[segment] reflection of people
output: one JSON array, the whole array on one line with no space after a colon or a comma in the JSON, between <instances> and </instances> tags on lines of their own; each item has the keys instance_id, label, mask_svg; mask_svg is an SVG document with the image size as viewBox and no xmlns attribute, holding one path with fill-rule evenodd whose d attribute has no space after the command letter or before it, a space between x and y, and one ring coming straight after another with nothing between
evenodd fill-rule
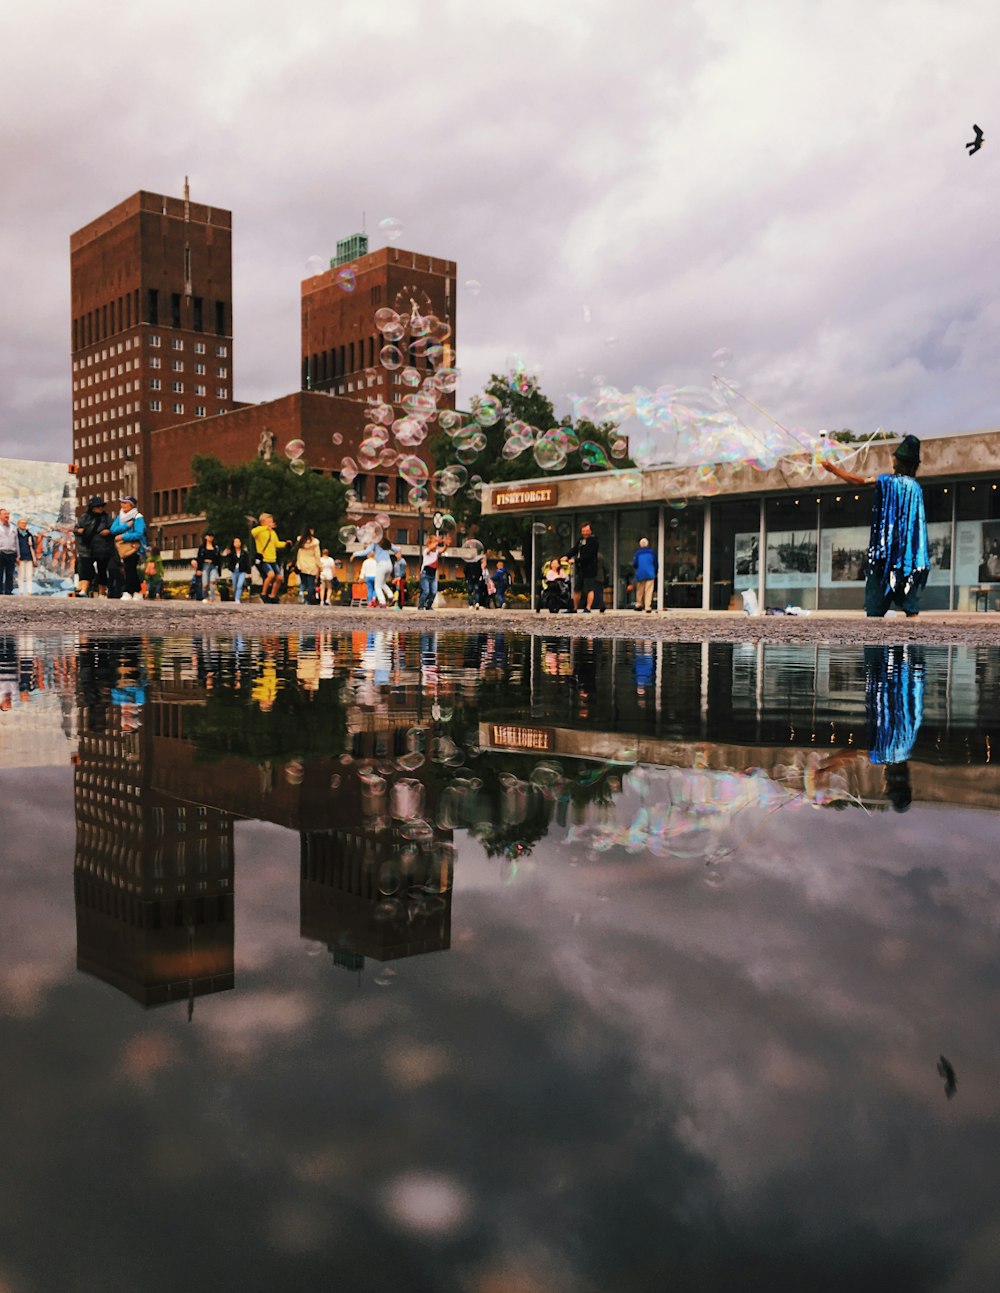
<instances>
[{"instance_id":1,"label":"reflection of people","mask_svg":"<svg viewBox=\"0 0 1000 1293\"><path fill-rule=\"evenodd\" d=\"M919 597L929 573L927 529L922 490L915 478L920 462L920 440L915 436L907 434L893 452L893 474L881 474L874 480L875 490L867 562L865 610L868 617L882 617L894 603L903 609L907 617L915 617L919 610ZM857 484L872 483L831 463L823 463L825 469L847 482Z\"/></svg>"}]
</instances>

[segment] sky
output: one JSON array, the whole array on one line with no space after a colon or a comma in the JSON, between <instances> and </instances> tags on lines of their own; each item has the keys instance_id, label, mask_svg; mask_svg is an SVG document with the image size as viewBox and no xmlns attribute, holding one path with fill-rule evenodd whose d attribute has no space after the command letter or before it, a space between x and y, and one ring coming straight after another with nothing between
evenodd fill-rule
<instances>
[{"instance_id":1,"label":"sky","mask_svg":"<svg viewBox=\"0 0 1000 1293\"><path fill-rule=\"evenodd\" d=\"M534 369L559 412L604 381L622 389L710 383L720 349L733 353L724 375L787 426L937 435L1000 425L994 198L1000 157L1000 91L995 69L1000 10L983 0L957 5L929 0L686 2L577 0L572 6L513 0L495 6L455 0L193 4L72 6L43 0L19 10L0 51L0 229L0 456L68 459L71 445L69 234L138 189L179 195L188 174L193 198L234 212L234 395L249 402L277 397L299 386L299 284L310 256L326 256L364 221L375 248L382 218L401 221L400 247L457 260L460 406L514 355ZM973 121L986 131L982 151L967 155Z\"/></svg>"}]
</instances>

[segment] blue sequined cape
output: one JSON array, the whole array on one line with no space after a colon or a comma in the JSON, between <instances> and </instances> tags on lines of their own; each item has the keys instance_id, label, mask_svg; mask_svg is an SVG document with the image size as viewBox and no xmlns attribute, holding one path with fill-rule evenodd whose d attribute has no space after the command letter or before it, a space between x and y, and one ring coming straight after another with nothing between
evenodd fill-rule
<instances>
[{"instance_id":1,"label":"blue sequined cape","mask_svg":"<svg viewBox=\"0 0 1000 1293\"><path fill-rule=\"evenodd\" d=\"M922 489L914 478L905 475L883 474L876 479L868 557L868 570L881 576L886 591L899 589L904 592L922 588L929 572L929 559L926 521Z\"/></svg>"},{"instance_id":2,"label":"blue sequined cape","mask_svg":"<svg viewBox=\"0 0 1000 1293\"><path fill-rule=\"evenodd\" d=\"M868 731L869 759L872 764L891 764L908 760L923 718L924 684L924 665L921 656L907 647L865 647L866 694L866 711Z\"/></svg>"}]
</instances>

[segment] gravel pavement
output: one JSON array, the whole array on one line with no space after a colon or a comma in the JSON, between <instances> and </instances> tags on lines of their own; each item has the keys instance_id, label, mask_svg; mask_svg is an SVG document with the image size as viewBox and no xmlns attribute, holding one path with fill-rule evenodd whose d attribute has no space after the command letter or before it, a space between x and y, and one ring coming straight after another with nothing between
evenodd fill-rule
<instances>
[{"instance_id":1,"label":"gravel pavement","mask_svg":"<svg viewBox=\"0 0 1000 1293\"><path fill-rule=\"evenodd\" d=\"M903 641L1000 645L1000 613L970 614L927 612L912 620L899 616L870 621L858 612L818 612L802 617L780 616L751 617L731 612L671 611L642 614L628 611L554 616L523 611L449 609L434 611L305 606L190 602L177 600L155 602L8 597L0 605L0 632L44 631L89 632L113 636L138 631L160 634L244 631L250 633L342 631L357 629L423 630L429 628L458 632L505 629L510 631L592 637L661 639L666 641L880 643Z\"/></svg>"}]
</instances>

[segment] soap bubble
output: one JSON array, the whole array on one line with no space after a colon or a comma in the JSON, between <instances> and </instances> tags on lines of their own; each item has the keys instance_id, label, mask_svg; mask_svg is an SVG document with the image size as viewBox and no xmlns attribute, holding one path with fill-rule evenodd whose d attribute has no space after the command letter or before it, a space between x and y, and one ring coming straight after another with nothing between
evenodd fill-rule
<instances>
[{"instance_id":1,"label":"soap bubble","mask_svg":"<svg viewBox=\"0 0 1000 1293\"><path fill-rule=\"evenodd\" d=\"M473 278L466 280L464 286L466 293L470 296L475 297L479 295L481 291L481 282Z\"/></svg>"},{"instance_id":2,"label":"soap bubble","mask_svg":"<svg viewBox=\"0 0 1000 1293\"><path fill-rule=\"evenodd\" d=\"M296 459L301 458L305 450L305 442L301 439L293 439L286 443L284 450L286 456L290 459Z\"/></svg>"},{"instance_id":3,"label":"soap bubble","mask_svg":"<svg viewBox=\"0 0 1000 1293\"><path fill-rule=\"evenodd\" d=\"M384 531L382 526L375 521L371 521L357 528L357 541L360 546L365 547L377 543L382 539Z\"/></svg>"},{"instance_id":4,"label":"soap bubble","mask_svg":"<svg viewBox=\"0 0 1000 1293\"><path fill-rule=\"evenodd\" d=\"M438 418L438 422L441 429L450 432L462 426L462 416L458 411L447 409L441 411Z\"/></svg>"},{"instance_id":5,"label":"soap bubble","mask_svg":"<svg viewBox=\"0 0 1000 1293\"><path fill-rule=\"evenodd\" d=\"M617 347L619 338L616 336L612 335L605 338L604 342L605 348L612 349Z\"/></svg>"},{"instance_id":6,"label":"soap bubble","mask_svg":"<svg viewBox=\"0 0 1000 1293\"><path fill-rule=\"evenodd\" d=\"M379 464L387 467L391 467L397 462L398 456L398 451L390 445L386 445L381 451L378 456L378 460Z\"/></svg>"},{"instance_id":7,"label":"soap bubble","mask_svg":"<svg viewBox=\"0 0 1000 1293\"><path fill-rule=\"evenodd\" d=\"M334 432L331 438L333 445L339 445L343 443L343 435L338 432Z\"/></svg>"},{"instance_id":8,"label":"soap bubble","mask_svg":"<svg viewBox=\"0 0 1000 1293\"><path fill-rule=\"evenodd\" d=\"M380 332L387 326L399 324L400 320L398 313L394 310L388 307L382 307L375 312L374 319L375 325Z\"/></svg>"},{"instance_id":9,"label":"soap bubble","mask_svg":"<svg viewBox=\"0 0 1000 1293\"><path fill-rule=\"evenodd\" d=\"M354 292L356 285L356 275L354 269L349 266L343 266L335 273L335 283L346 293Z\"/></svg>"},{"instance_id":10,"label":"soap bubble","mask_svg":"<svg viewBox=\"0 0 1000 1293\"><path fill-rule=\"evenodd\" d=\"M378 228L383 238L389 242L394 242L399 239L403 231L403 227L401 221L397 218L391 216L387 216L380 220L378 224Z\"/></svg>"},{"instance_id":11,"label":"soap bubble","mask_svg":"<svg viewBox=\"0 0 1000 1293\"><path fill-rule=\"evenodd\" d=\"M443 532L448 533L455 531L457 527L457 523L454 516L449 513L443 513L441 517L440 528Z\"/></svg>"},{"instance_id":12,"label":"soap bubble","mask_svg":"<svg viewBox=\"0 0 1000 1293\"><path fill-rule=\"evenodd\" d=\"M502 411L500 403L495 397L485 394L475 400L474 414L475 420L480 426L487 427L494 425L498 421Z\"/></svg>"},{"instance_id":13,"label":"soap bubble","mask_svg":"<svg viewBox=\"0 0 1000 1293\"><path fill-rule=\"evenodd\" d=\"M403 355L399 347L393 344L390 344L383 347L380 352L379 359L383 367L389 370L394 370L399 368L403 363Z\"/></svg>"},{"instance_id":14,"label":"soap bubble","mask_svg":"<svg viewBox=\"0 0 1000 1293\"><path fill-rule=\"evenodd\" d=\"M398 443L406 447L414 447L423 442L427 434L426 427L418 418L408 417L399 420L393 424L393 432Z\"/></svg>"},{"instance_id":15,"label":"soap bubble","mask_svg":"<svg viewBox=\"0 0 1000 1293\"><path fill-rule=\"evenodd\" d=\"M346 455L342 460L341 464L340 475L341 481L345 484L350 484L358 474L358 465L354 458Z\"/></svg>"},{"instance_id":16,"label":"soap bubble","mask_svg":"<svg viewBox=\"0 0 1000 1293\"><path fill-rule=\"evenodd\" d=\"M307 465L303 458L297 458L289 462L289 467L292 472L298 476L302 476L307 470Z\"/></svg>"},{"instance_id":17,"label":"soap bubble","mask_svg":"<svg viewBox=\"0 0 1000 1293\"><path fill-rule=\"evenodd\" d=\"M313 255L308 257L305 263L306 272L308 277L314 277L324 272L328 266L326 261L321 257L317 255Z\"/></svg>"},{"instance_id":18,"label":"soap bubble","mask_svg":"<svg viewBox=\"0 0 1000 1293\"><path fill-rule=\"evenodd\" d=\"M459 377L459 370L451 367L443 367L438 369L435 378L438 389L445 393L451 393L456 389Z\"/></svg>"},{"instance_id":19,"label":"soap bubble","mask_svg":"<svg viewBox=\"0 0 1000 1293\"><path fill-rule=\"evenodd\" d=\"M732 351L725 347L721 347L712 353L712 362L715 367L720 369L726 367L731 361L733 357Z\"/></svg>"},{"instance_id":20,"label":"soap bubble","mask_svg":"<svg viewBox=\"0 0 1000 1293\"><path fill-rule=\"evenodd\" d=\"M459 463L434 472L433 481L435 492L439 495L450 496L457 492L466 482L468 475L466 468Z\"/></svg>"},{"instance_id":21,"label":"soap bubble","mask_svg":"<svg viewBox=\"0 0 1000 1293\"><path fill-rule=\"evenodd\" d=\"M399 458L397 465L398 474L412 486L422 486L426 484L429 475L427 465L422 458L412 455Z\"/></svg>"},{"instance_id":22,"label":"soap bubble","mask_svg":"<svg viewBox=\"0 0 1000 1293\"><path fill-rule=\"evenodd\" d=\"M400 380L402 385L412 388L419 387L422 379L420 373L414 367L404 367L400 374Z\"/></svg>"},{"instance_id":23,"label":"soap bubble","mask_svg":"<svg viewBox=\"0 0 1000 1293\"><path fill-rule=\"evenodd\" d=\"M612 459L621 459L627 456L628 450L628 441L622 438L617 438L611 442L610 451Z\"/></svg>"},{"instance_id":24,"label":"soap bubble","mask_svg":"<svg viewBox=\"0 0 1000 1293\"><path fill-rule=\"evenodd\" d=\"M566 464L566 453L556 441L547 434L533 445L533 455L537 464L542 470L553 471L561 469Z\"/></svg>"},{"instance_id":25,"label":"soap bubble","mask_svg":"<svg viewBox=\"0 0 1000 1293\"><path fill-rule=\"evenodd\" d=\"M383 425L390 425L393 421L394 415L392 405L380 401L376 401L366 406L366 417L371 421Z\"/></svg>"},{"instance_id":26,"label":"soap bubble","mask_svg":"<svg viewBox=\"0 0 1000 1293\"><path fill-rule=\"evenodd\" d=\"M420 507L427 503L429 495L425 486L414 486L408 491L407 498L411 506Z\"/></svg>"},{"instance_id":27,"label":"soap bubble","mask_svg":"<svg viewBox=\"0 0 1000 1293\"><path fill-rule=\"evenodd\" d=\"M596 467L604 469L610 468L610 462L602 446L594 441L585 441L580 447L580 455L585 468Z\"/></svg>"},{"instance_id":28,"label":"soap bubble","mask_svg":"<svg viewBox=\"0 0 1000 1293\"><path fill-rule=\"evenodd\" d=\"M338 533L338 537L341 545L345 547L349 547L356 544L358 537L357 527L348 524L347 526L341 527Z\"/></svg>"},{"instance_id":29,"label":"soap bubble","mask_svg":"<svg viewBox=\"0 0 1000 1293\"><path fill-rule=\"evenodd\" d=\"M378 379L378 373L376 369L372 367L369 367L364 370L363 376L367 384L372 384Z\"/></svg>"},{"instance_id":30,"label":"soap bubble","mask_svg":"<svg viewBox=\"0 0 1000 1293\"><path fill-rule=\"evenodd\" d=\"M389 527L390 523L390 518L386 513L381 512L376 514L374 519L377 524L383 527L383 530Z\"/></svg>"},{"instance_id":31,"label":"soap bubble","mask_svg":"<svg viewBox=\"0 0 1000 1293\"><path fill-rule=\"evenodd\" d=\"M545 535L548 531L548 527L546 523L542 521L535 521L532 526L532 533L539 536Z\"/></svg>"}]
</instances>

